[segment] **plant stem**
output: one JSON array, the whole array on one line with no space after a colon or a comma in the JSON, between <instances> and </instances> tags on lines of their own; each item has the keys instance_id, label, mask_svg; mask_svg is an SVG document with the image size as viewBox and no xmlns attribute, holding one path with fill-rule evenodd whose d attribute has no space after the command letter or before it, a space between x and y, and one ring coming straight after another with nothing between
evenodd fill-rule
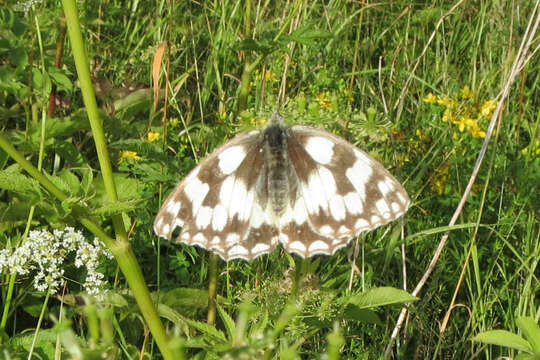
<instances>
[{"instance_id":1,"label":"plant stem","mask_svg":"<svg viewBox=\"0 0 540 360\"><path fill-rule=\"evenodd\" d=\"M208 304L207 323L210 325L215 325L216 315L216 307L217 285L217 276L218 258L216 254L212 253L211 252L209 260L209 273L208 296Z\"/></svg>"}]
</instances>

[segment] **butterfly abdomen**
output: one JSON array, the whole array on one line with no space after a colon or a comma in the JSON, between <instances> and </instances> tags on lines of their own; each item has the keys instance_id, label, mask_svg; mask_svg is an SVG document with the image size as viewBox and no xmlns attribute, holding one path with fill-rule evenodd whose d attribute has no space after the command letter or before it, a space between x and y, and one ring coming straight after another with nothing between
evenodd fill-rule
<instances>
[{"instance_id":1,"label":"butterfly abdomen","mask_svg":"<svg viewBox=\"0 0 540 360\"><path fill-rule=\"evenodd\" d=\"M267 167L267 176L268 196L274 215L279 216L283 214L288 204L289 185L290 186L288 174L289 164L289 159L287 153L287 127L280 124L271 124L264 129L264 149L265 163Z\"/></svg>"}]
</instances>

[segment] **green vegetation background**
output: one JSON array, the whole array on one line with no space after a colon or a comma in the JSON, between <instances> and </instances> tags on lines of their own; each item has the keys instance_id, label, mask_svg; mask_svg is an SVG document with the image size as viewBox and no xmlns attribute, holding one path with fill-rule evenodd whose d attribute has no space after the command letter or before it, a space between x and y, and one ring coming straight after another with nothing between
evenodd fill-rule
<instances>
[{"instance_id":1,"label":"green vegetation background","mask_svg":"<svg viewBox=\"0 0 540 360\"><path fill-rule=\"evenodd\" d=\"M400 312L400 306L387 306L363 311L351 298L375 287L414 288L425 271L468 182L494 110L535 4L531 1L327 2L244 2L224 1L90 1L78 3L81 25L111 158L120 202L107 202L93 139L82 100L68 38L62 41L62 5L55 1L36 2L28 13L12 2L0 11L0 129L8 141L36 166L39 152L45 155L41 166L70 197L61 203L37 188L16 189L6 185L7 171L13 172L13 161L1 151L0 240L3 248L13 247L21 239L33 206L32 228L62 228L69 224L77 226L74 203L84 202L105 230L112 235L111 215L122 213L131 244L169 333L180 340L187 358L373 359L383 355ZM153 235L152 222L165 196L196 162L238 132L258 126L278 107L289 123L301 123L324 128L349 140L383 163L405 186L413 201L405 222L405 240L400 239L400 221L364 235L331 257L321 256L309 262L300 282L296 304L287 301L293 287L296 261L281 250L252 261L218 262L218 320L215 329L206 324L209 253L200 249L166 242ZM475 335L494 328L519 333L517 317L540 318L538 267L539 259L540 108L539 61L536 53L521 71L506 103L473 190L429 281L413 305L393 352L396 358L492 358L517 354L511 348L471 341ZM101 266L111 286L105 301L89 301L91 306L57 297L48 302L35 357L48 358L61 348L66 357L77 349L88 359L105 352L113 358L160 358L114 260ZM11 297L3 285L2 298L12 297L8 320L2 331L2 349L15 358L27 357L30 338L24 333L36 327L45 294L31 289L31 277L18 277ZM71 268L68 293L79 294L79 271ZM63 44L60 67L54 67L58 43ZM99 335L92 334L90 320L97 319ZM42 108L50 112L43 129ZM3 272L2 284L9 284L9 273ZM51 91L56 95L55 106L49 104ZM451 310L448 323L441 327L446 313ZM56 324L62 307L64 322ZM160 81L154 89L153 75ZM538 50L538 37L531 47ZM55 341L63 333L61 346Z\"/></svg>"}]
</instances>

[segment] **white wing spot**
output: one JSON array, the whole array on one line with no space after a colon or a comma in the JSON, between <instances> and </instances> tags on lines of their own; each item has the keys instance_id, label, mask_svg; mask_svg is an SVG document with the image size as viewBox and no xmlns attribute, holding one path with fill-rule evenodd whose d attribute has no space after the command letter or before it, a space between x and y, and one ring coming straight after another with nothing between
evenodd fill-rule
<instances>
[{"instance_id":1,"label":"white wing spot","mask_svg":"<svg viewBox=\"0 0 540 360\"><path fill-rule=\"evenodd\" d=\"M317 240L315 241L309 245L309 251L312 252L327 251L329 247L328 244L323 241L319 240Z\"/></svg>"},{"instance_id":2,"label":"white wing spot","mask_svg":"<svg viewBox=\"0 0 540 360\"><path fill-rule=\"evenodd\" d=\"M392 178L388 177L386 177L385 181L384 181L391 191L394 191L395 189L395 182Z\"/></svg>"},{"instance_id":3,"label":"white wing spot","mask_svg":"<svg viewBox=\"0 0 540 360\"><path fill-rule=\"evenodd\" d=\"M230 205L232 192L235 180L234 176L228 176L223 182L220 189L219 200L220 198L220 203L226 207Z\"/></svg>"},{"instance_id":4,"label":"white wing spot","mask_svg":"<svg viewBox=\"0 0 540 360\"><path fill-rule=\"evenodd\" d=\"M184 225L184 221L178 217L176 218L175 218L174 222L173 229L177 227L182 227Z\"/></svg>"},{"instance_id":5,"label":"white wing spot","mask_svg":"<svg viewBox=\"0 0 540 360\"><path fill-rule=\"evenodd\" d=\"M303 254L306 250L306 248L303 243L297 240L293 242L288 245L289 249L302 252Z\"/></svg>"},{"instance_id":6,"label":"white wing spot","mask_svg":"<svg viewBox=\"0 0 540 360\"><path fill-rule=\"evenodd\" d=\"M371 222L372 226L376 226L377 225L381 222L381 218L380 217L376 215L372 215L371 220Z\"/></svg>"},{"instance_id":7,"label":"white wing spot","mask_svg":"<svg viewBox=\"0 0 540 360\"><path fill-rule=\"evenodd\" d=\"M193 238L193 243L196 243L205 246L207 241L206 237L201 233L197 233Z\"/></svg>"},{"instance_id":8,"label":"white wing spot","mask_svg":"<svg viewBox=\"0 0 540 360\"><path fill-rule=\"evenodd\" d=\"M365 189L366 185L369 181L374 170L371 168L370 164L359 160L357 160L353 166L346 170L346 176L354 187L363 203L366 199L366 194Z\"/></svg>"},{"instance_id":9,"label":"white wing spot","mask_svg":"<svg viewBox=\"0 0 540 360\"><path fill-rule=\"evenodd\" d=\"M385 181L379 181L377 185L379 190L381 193L383 197L387 197L386 196L391 190L388 186L385 179Z\"/></svg>"},{"instance_id":10,"label":"white wing spot","mask_svg":"<svg viewBox=\"0 0 540 360\"><path fill-rule=\"evenodd\" d=\"M244 208L244 204L246 200L247 194L246 186L242 180L237 178L234 184L231 195L232 200L229 205L229 215L231 219L236 214L238 214L240 219L245 212Z\"/></svg>"},{"instance_id":11,"label":"white wing spot","mask_svg":"<svg viewBox=\"0 0 540 360\"><path fill-rule=\"evenodd\" d=\"M263 210L260 205L256 202L253 205L252 213L250 217L250 226L254 228L259 228L265 221L265 214Z\"/></svg>"},{"instance_id":12,"label":"white wing spot","mask_svg":"<svg viewBox=\"0 0 540 360\"><path fill-rule=\"evenodd\" d=\"M228 250L228 254L230 257L237 256L246 256L250 253L249 252L246 248L241 245L235 245Z\"/></svg>"},{"instance_id":13,"label":"white wing spot","mask_svg":"<svg viewBox=\"0 0 540 360\"><path fill-rule=\"evenodd\" d=\"M391 205L392 210L396 213L400 212L401 210L401 206L396 202L392 202Z\"/></svg>"},{"instance_id":14,"label":"white wing spot","mask_svg":"<svg viewBox=\"0 0 540 360\"><path fill-rule=\"evenodd\" d=\"M214 208L212 220L212 229L215 231L222 231L225 226L227 222L227 211L225 207L223 205L219 204Z\"/></svg>"},{"instance_id":15,"label":"white wing spot","mask_svg":"<svg viewBox=\"0 0 540 360\"><path fill-rule=\"evenodd\" d=\"M270 247L269 245L262 243L257 243L252 249L252 253L257 254L267 251Z\"/></svg>"},{"instance_id":16,"label":"white wing spot","mask_svg":"<svg viewBox=\"0 0 540 360\"><path fill-rule=\"evenodd\" d=\"M181 207L181 202L172 200L167 204L166 211L173 216L176 216L178 213Z\"/></svg>"},{"instance_id":17,"label":"white wing spot","mask_svg":"<svg viewBox=\"0 0 540 360\"><path fill-rule=\"evenodd\" d=\"M319 233L323 235L330 235L334 233L334 229L329 225L324 225L319 228Z\"/></svg>"},{"instance_id":18,"label":"white wing spot","mask_svg":"<svg viewBox=\"0 0 540 360\"><path fill-rule=\"evenodd\" d=\"M390 218L391 215L389 206L388 205L384 199L381 199L377 201L375 205L380 214L386 219Z\"/></svg>"},{"instance_id":19,"label":"white wing spot","mask_svg":"<svg viewBox=\"0 0 540 360\"><path fill-rule=\"evenodd\" d=\"M345 219L346 212L345 205L344 201L342 196L336 195L335 195L331 197L329 201L330 209L332 216L336 221L340 221Z\"/></svg>"},{"instance_id":20,"label":"white wing spot","mask_svg":"<svg viewBox=\"0 0 540 360\"><path fill-rule=\"evenodd\" d=\"M339 233L342 234L349 233L350 231L350 229L344 225L341 225L339 229Z\"/></svg>"},{"instance_id":21,"label":"white wing spot","mask_svg":"<svg viewBox=\"0 0 540 360\"><path fill-rule=\"evenodd\" d=\"M365 219L361 218L360 218L356 221L355 226L355 227L358 231L360 229L369 228L370 226L370 225Z\"/></svg>"},{"instance_id":22,"label":"white wing spot","mask_svg":"<svg viewBox=\"0 0 540 360\"><path fill-rule=\"evenodd\" d=\"M168 224L164 224L162 228L161 229L163 235L167 235L168 236L170 228L170 225Z\"/></svg>"},{"instance_id":23,"label":"white wing spot","mask_svg":"<svg viewBox=\"0 0 540 360\"><path fill-rule=\"evenodd\" d=\"M191 180L193 181L188 182L184 190L187 197L192 203L192 208L193 216L196 215L202 203L206 196L209 191L209 185L201 182L197 177Z\"/></svg>"},{"instance_id":24,"label":"white wing spot","mask_svg":"<svg viewBox=\"0 0 540 360\"><path fill-rule=\"evenodd\" d=\"M333 151L334 143L330 139L318 136L314 136L307 139L307 141L305 145L305 149L312 158L312 159L321 164L328 164L331 160L333 156Z\"/></svg>"},{"instance_id":25,"label":"white wing spot","mask_svg":"<svg viewBox=\"0 0 540 360\"><path fill-rule=\"evenodd\" d=\"M207 228L210 223L212 219L212 208L206 206L202 206L199 210L197 214L196 221L196 226L201 229L203 229Z\"/></svg>"},{"instance_id":26,"label":"white wing spot","mask_svg":"<svg viewBox=\"0 0 540 360\"><path fill-rule=\"evenodd\" d=\"M308 190L308 195L311 198L314 210L318 211L319 207L326 211L328 203L326 198L324 186L322 185L321 180L317 172L315 170L309 177L309 182L307 192Z\"/></svg>"},{"instance_id":27,"label":"white wing spot","mask_svg":"<svg viewBox=\"0 0 540 360\"><path fill-rule=\"evenodd\" d=\"M305 204L302 198L298 198L296 202L294 207L293 216L295 223L299 225L304 223L307 219L308 216Z\"/></svg>"},{"instance_id":28,"label":"white wing spot","mask_svg":"<svg viewBox=\"0 0 540 360\"><path fill-rule=\"evenodd\" d=\"M251 214L251 211L254 203L255 193L254 191L247 191L246 189L246 194L243 206L243 211L241 211L240 210L238 219L241 220L248 220Z\"/></svg>"},{"instance_id":29,"label":"white wing spot","mask_svg":"<svg viewBox=\"0 0 540 360\"><path fill-rule=\"evenodd\" d=\"M359 214L363 211L363 203L358 194L358 193L354 192L350 192L343 197L344 199L345 205L347 209L350 213L354 215Z\"/></svg>"},{"instance_id":30,"label":"white wing spot","mask_svg":"<svg viewBox=\"0 0 540 360\"><path fill-rule=\"evenodd\" d=\"M404 195L403 197L403 194L399 191L396 192L397 196L401 202L401 203L406 204L408 204L408 201Z\"/></svg>"},{"instance_id":31,"label":"white wing spot","mask_svg":"<svg viewBox=\"0 0 540 360\"><path fill-rule=\"evenodd\" d=\"M220 169L223 174L230 174L235 171L238 167L243 161L246 155L243 146L233 146L228 148L227 148L221 152L218 156L219 160L219 165L218 163Z\"/></svg>"},{"instance_id":32,"label":"white wing spot","mask_svg":"<svg viewBox=\"0 0 540 360\"><path fill-rule=\"evenodd\" d=\"M214 246L220 244L221 240L218 236L214 236L212 239L210 244Z\"/></svg>"},{"instance_id":33,"label":"white wing spot","mask_svg":"<svg viewBox=\"0 0 540 360\"><path fill-rule=\"evenodd\" d=\"M238 234L236 233L229 233L226 238L226 246L229 247L235 245L239 242L240 238Z\"/></svg>"},{"instance_id":34,"label":"white wing spot","mask_svg":"<svg viewBox=\"0 0 540 360\"><path fill-rule=\"evenodd\" d=\"M329 170L325 167L320 166L318 170L322 185L327 195L331 196L331 195L335 194L337 189L335 180L333 175L330 170Z\"/></svg>"},{"instance_id":35,"label":"white wing spot","mask_svg":"<svg viewBox=\"0 0 540 360\"><path fill-rule=\"evenodd\" d=\"M184 232L183 234L182 232L181 238L182 240L186 240L186 241L190 239L190 234L188 232Z\"/></svg>"}]
</instances>

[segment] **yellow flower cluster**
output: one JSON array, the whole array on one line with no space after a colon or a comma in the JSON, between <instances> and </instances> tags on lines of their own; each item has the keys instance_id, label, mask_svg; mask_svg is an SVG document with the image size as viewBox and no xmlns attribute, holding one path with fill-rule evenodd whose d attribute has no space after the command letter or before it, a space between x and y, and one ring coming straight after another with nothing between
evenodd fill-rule
<instances>
[{"instance_id":1,"label":"yellow flower cluster","mask_svg":"<svg viewBox=\"0 0 540 360\"><path fill-rule=\"evenodd\" d=\"M479 120L484 119L489 119L496 107L496 103L492 100L489 100L481 102L473 91L468 86L464 86L459 92L452 97L442 96L437 96L430 92L424 97L423 102L442 105L445 109L442 117L442 121L456 125L460 132L468 131L474 138L484 138L486 134L479 124Z\"/></svg>"},{"instance_id":2,"label":"yellow flower cluster","mask_svg":"<svg viewBox=\"0 0 540 360\"><path fill-rule=\"evenodd\" d=\"M317 96L317 100L320 106L325 109L330 110L332 109L332 105L331 102L328 97L327 93L318 93Z\"/></svg>"},{"instance_id":3,"label":"yellow flower cluster","mask_svg":"<svg viewBox=\"0 0 540 360\"><path fill-rule=\"evenodd\" d=\"M120 151L120 162L121 162L127 159L132 159L137 160L141 159L137 152L128 150L124 150Z\"/></svg>"}]
</instances>

